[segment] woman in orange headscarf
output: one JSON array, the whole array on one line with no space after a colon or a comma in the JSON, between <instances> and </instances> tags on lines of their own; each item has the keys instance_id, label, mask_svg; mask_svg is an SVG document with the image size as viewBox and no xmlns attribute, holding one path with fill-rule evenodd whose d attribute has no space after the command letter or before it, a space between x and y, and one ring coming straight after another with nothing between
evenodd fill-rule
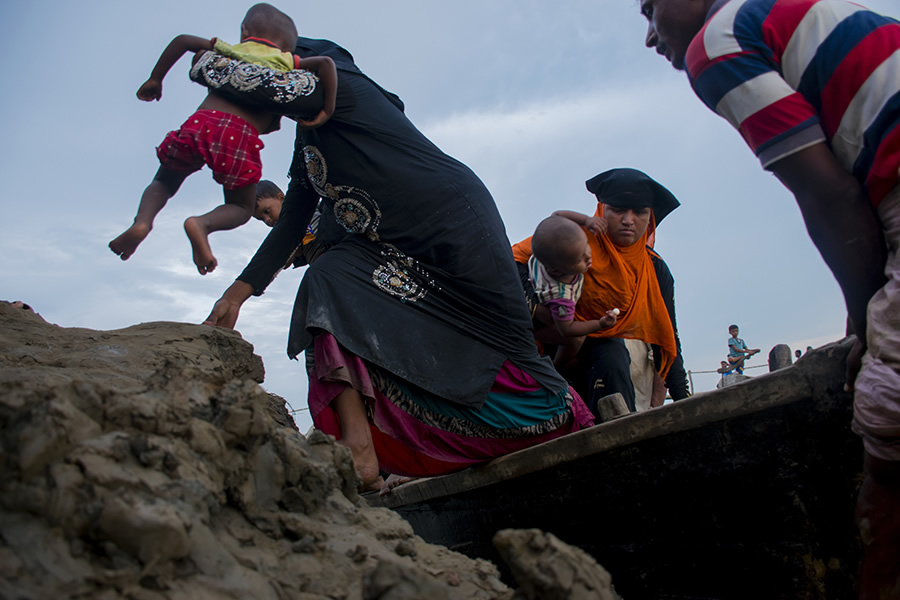
<instances>
[{"instance_id":1,"label":"woman in orange headscarf","mask_svg":"<svg viewBox=\"0 0 900 600\"><path fill-rule=\"evenodd\" d=\"M674 280L666 264L652 249L656 225L680 204L666 188L642 172L634 169L620 168L604 172L586 182L587 189L596 195L598 202L597 215L607 220L607 232L599 236L588 233L593 262L585 275L583 292L576 306L576 320L598 319L613 307L620 310L617 322L613 327L590 334L579 353L579 367L574 375L574 386L586 400L590 409L596 414L597 401L602 397L617 392L622 394L631 410L635 410L635 392L629 369L630 359L623 338L640 340L652 346L656 371L676 401L688 395L676 324L674 305ZM530 238L512 246L517 263L526 263L531 254Z\"/></svg>"}]
</instances>

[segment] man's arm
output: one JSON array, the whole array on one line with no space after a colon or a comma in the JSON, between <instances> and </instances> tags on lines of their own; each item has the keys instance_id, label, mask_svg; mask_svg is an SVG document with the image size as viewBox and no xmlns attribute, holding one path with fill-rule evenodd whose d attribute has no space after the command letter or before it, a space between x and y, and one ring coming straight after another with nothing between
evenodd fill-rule
<instances>
[{"instance_id":1,"label":"man's arm","mask_svg":"<svg viewBox=\"0 0 900 600\"><path fill-rule=\"evenodd\" d=\"M187 52L196 52L202 50L212 50L214 44L213 40L190 35L182 34L172 40L161 55L153 69L149 78L139 89L137 93L138 98L145 101L160 100L162 92L162 82L165 76L174 64Z\"/></svg>"},{"instance_id":2,"label":"man's arm","mask_svg":"<svg viewBox=\"0 0 900 600\"><path fill-rule=\"evenodd\" d=\"M865 190L856 179L840 166L830 149L823 143L819 143L775 162L770 168L788 189L794 194L810 236L841 287L854 331L864 344L866 329L866 308L870 299L886 282L884 274L887 252L882 228Z\"/></svg>"}]
</instances>

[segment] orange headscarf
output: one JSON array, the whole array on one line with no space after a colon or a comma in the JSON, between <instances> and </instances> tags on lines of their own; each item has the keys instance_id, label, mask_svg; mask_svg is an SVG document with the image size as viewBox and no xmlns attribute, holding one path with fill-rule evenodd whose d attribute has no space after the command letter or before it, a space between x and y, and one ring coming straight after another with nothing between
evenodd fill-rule
<instances>
[{"instance_id":1,"label":"orange headscarf","mask_svg":"<svg viewBox=\"0 0 900 600\"><path fill-rule=\"evenodd\" d=\"M622 247L615 245L607 234L598 237L586 231L592 253L592 265L586 273L582 295L576 306L575 319L583 321L602 318L609 309L616 308L620 310L616 324L611 328L590 334L590 337L608 337L637 339L657 346L661 349L660 376L665 377L677 354L674 331L659 286L651 259L652 250L648 249L648 241L655 236L655 220L651 212L650 224L640 239L630 246ZM526 263L531 255L531 237L513 246L514 259L518 262ZM603 217L603 205L600 204L595 215Z\"/></svg>"}]
</instances>

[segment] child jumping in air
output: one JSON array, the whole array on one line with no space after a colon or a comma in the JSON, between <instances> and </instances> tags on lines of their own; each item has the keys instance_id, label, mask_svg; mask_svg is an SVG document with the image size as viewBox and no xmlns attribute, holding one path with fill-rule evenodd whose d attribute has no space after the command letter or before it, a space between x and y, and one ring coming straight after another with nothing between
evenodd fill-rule
<instances>
[{"instance_id":1,"label":"child jumping in air","mask_svg":"<svg viewBox=\"0 0 900 600\"><path fill-rule=\"evenodd\" d=\"M607 229L606 219L570 211L557 211L538 225L531 240L532 254L528 264L528 273L539 303L535 311L536 320L548 326L535 327L537 341L559 345L553 362L558 368L564 367L574 358L588 334L612 327L617 321L618 309L610 309L600 320L574 321L575 307L581 295L585 273L591 265L591 250L583 227L595 235L602 235Z\"/></svg>"},{"instance_id":2,"label":"child jumping in air","mask_svg":"<svg viewBox=\"0 0 900 600\"><path fill-rule=\"evenodd\" d=\"M218 266L207 238L211 232L232 229L244 224L254 215L256 203L256 185L261 176L260 150L264 147L258 136L279 129L280 115L247 108L210 92L194 114L176 131L170 132L156 150L161 166L143 193L134 222L128 229L109 243L110 250L126 261L151 231L154 219L188 176L206 164L213 170L213 177L224 188L224 203L208 213L187 218L183 226L192 246L193 261L202 275L213 271ZM161 55L148 80L139 89L136 96L143 101L160 100L162 93L162 82L169 69L187 52L214 51L220 54L284 71L302 69L315 73L323 86L324 102L322 110L310 121L299 121L303 126L316 127L326 122L334 112L337 76L333 61L327 57L300 58L292 54L298 34L291 18L271 5L262 3L250 7L241 25L241 44L231 46L215 38L211 40L189 35L181 35L173 39Z\"/></svg>"}]
</instances>

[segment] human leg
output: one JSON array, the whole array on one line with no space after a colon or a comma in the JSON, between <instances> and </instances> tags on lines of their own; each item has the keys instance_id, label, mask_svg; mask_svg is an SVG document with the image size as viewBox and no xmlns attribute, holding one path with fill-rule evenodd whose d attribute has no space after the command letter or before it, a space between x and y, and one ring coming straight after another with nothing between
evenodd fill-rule
<instances>
[{"instance_id":1,"label":"human leg","mask_svg":"<svg viewBox=\"0 0 900 600\"><path fill-rule=\"evenodd\" d=\"M642 340L626 339L624 343L629 353L630 365L629 370L632 383L635 393L635 408L637 412L645 411L653 407L654 391L654 376L657 376L651 353L651 346Z\"/></svg>"},{"instance_id":2,"label":"human leg","mask_svg":"<svg viewBox=\"0 0 900 600\"><path fill-rule=\"evenodd\" d=\"M860 585L860 598L866 600L900 599L900 186L881 203L878 210L889 248L885 271L888 281L870 300L868 307L867 351L862 360L862 368L855 382L853 430L862 437L866 452L863 483L857 501L857 519L864 547Z\"/></svg>"},{"instance_id":3,"label":"human leg","mask_svg":"<svg viewBox=\"0 0 900 600\"><path fill-rule=\"evenodd\" d=\"M588 406L592 413L597 416L597 402L600 398L617 392L622 394L630 411L635 412L635 393L630 374L630 356L623 340L616 338L592 339L590 349L590 363L588 367Z\"/></svg>"},{"instance_id":4,"label":"human leg","mask_svg":"<svg viewBox=\"0 0 900 600\"><path fill-rule=\"evenodd\" d=\"M864 549L860 580L859 600L900 600L900 461L887 461L873 456L867 452L865 457L864 478L857 501L856 514Z\"/></svg>"},{"instance_id":5,"label":"human leg","mask_svg":"<svg viewBox=\"0 0 900 600\"><path fill-rule=\"evenodd\" d=\"M315 336L314 351L307 350L307 368L309 375L309 407L316 429L341 438L345 431L335 400L349 385L364 397L369 430L380 470L395 475L410 477L433 476L452 472L589 427L593 422L584 403L568 391L548 392L522 371L510 363L503 364L483 407L479 409L456 406L439 397L432 395L361 359L343 348L332 335L324 333ZM502 427L506 435L496 436L498 426Z\"/></svg>"},{"instance_id":6,"label":"human leg","mask_svg":"<svg viewBox=\"0 0 900 600\"><path fill-rule=\"evenodd\" d=\"M123 260L127 260L135 251L138 246L147 236L152 229L154 219L166 204L169 199L175 194L184 180L192 172L177 170L161 166L151 182L144 191L141 198L137 214L132 225L121 234L109 243L109 248Z\"/></svg>"},{"instance_id":7,"label":"human leg","mask_svg":"<svg viewBox=\"0 0 900 600\"><path fill-rule=\"evenodd\" d=\"M255 203L256 184L251 184L235 190L224 189L225 204L218 206L211 211L203 215L190 217L184 222L184 228L192 246L193 260L201 275L214 271L217 265L217 261L212 253L208 238L209 233L216 231L229 230L245 224L252 216Z\"/></svg>"},{"instance_id":8,"label":"human leg","mask_svg":"<svg viewBox=\"0 0 900 600\"><path fill-rule=\"evenodd\" d=\"M339 442L350 449L356 469L362 480L361 491L379 490L384 483L379 473L378 460L376 455L363 397L358 391L348 386L333 399L333 405L340 419L341 427L341 438Z\"/></svg>"},{"instance_id":9,"label":"human leg","mask_svg":"<svg viewBox=\"0 0 900 600\"><path fill-rule=\"evenodd\" d=\"M727 358L730 365L734 367L734 371L739 374L743 374L743 369L746 358L745 356L730 356L730 354Z\"/></svg>"},{"instance_id":10,"label":"human leg","mask_svg":"<svg viewBox=\"0 0 900 600\"><path fill-rule=\"evenodd\" d=\"M585 336L562 338L558 345L553 361L557 370L568 370L573 364L585 340Z\"/></svg>"}]
</instances>

